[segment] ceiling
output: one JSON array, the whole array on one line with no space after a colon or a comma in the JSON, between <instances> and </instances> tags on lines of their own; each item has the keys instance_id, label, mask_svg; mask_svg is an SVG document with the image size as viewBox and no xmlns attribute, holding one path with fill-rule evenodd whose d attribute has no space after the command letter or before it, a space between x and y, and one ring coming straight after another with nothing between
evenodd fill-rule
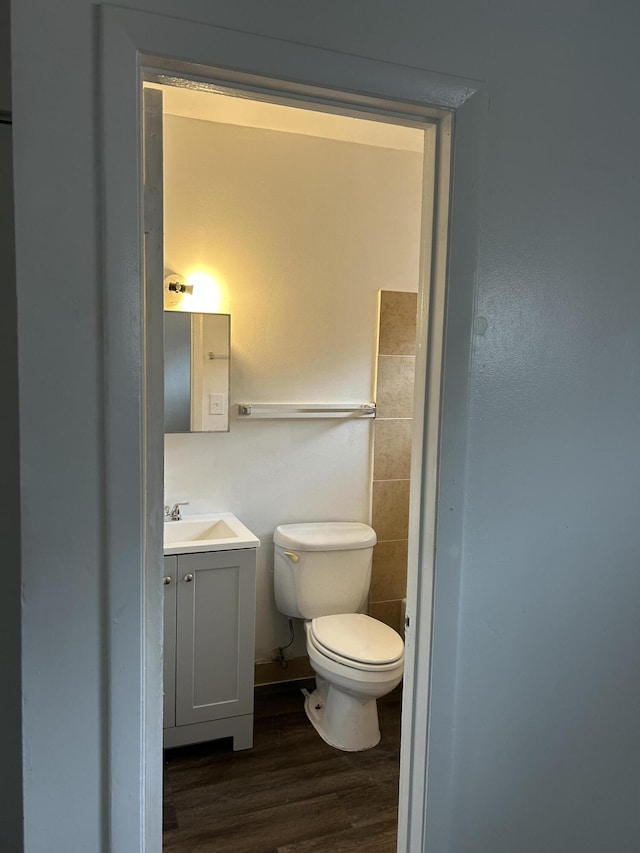
<instances>
[{"instance_id":1,"label":"ceiling","mask_svg":"<svg viewBox=\"0 0 640 853\"><path fill-rule=\"evenodd\" d=\"M291 106L252 99L246 96L234 95L198 88L146 82L144 87L158 89L163 92L163 113L186 118L274 130L379 147L418 152L423 152L424 133L423 129L372 119L331 113L295 106Z\"/></svg>"}]
</instances>

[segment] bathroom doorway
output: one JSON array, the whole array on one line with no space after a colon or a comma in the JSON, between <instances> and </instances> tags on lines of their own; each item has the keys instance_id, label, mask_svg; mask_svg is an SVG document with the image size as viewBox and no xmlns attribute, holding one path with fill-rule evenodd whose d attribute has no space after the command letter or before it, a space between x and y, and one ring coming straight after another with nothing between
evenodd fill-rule
<instances>
[{"instance_id":1,"label":"bathroom doorway","mask_svg":"<svg viewBox=\"0 0 640 853\"><path fill-rule=\"evenodd\" d=\"M277 524L313 520L358 520L373 524L378 533L368 612L407 637L411 663L418 582L417 535L425 466L423 413L429 343L426 338L437 187L435 125L424 120L249 92L154 73L145 85L161 95L164 232L163 275L186 283L179 311L221 313L231 317L230 391L216 400L229 425L223 434L168 434L165 439L165 503L189 502L189 514L231 510L261 538L256 576L256 684L275 684L309 674L301 625L292 635L273 603L272 534ZM246 422L239 406L302 403L335 407L347 400L366 406L377 400L376 421L347 416L342 420L276 418ZM409 719L413 703L405 698ZM412 692L411 673L404 680Z\"/></svg>"},{"instance_id":2,"label":"bathroom doorway","mask_svg":"<svg viewBox=\"0 0 640 853\"><path fill-rule=\"evenodd\" d=\"M429 285L421 290L414 429L423 436L412 472L404 694L398 850L423 850L426 837L426 784L432 772L446 779L453 748L447 722L455 684L455 669L448 665L432 670L432 624L435 656L448 655L455 643L461 564L462 514L469 400L469 382L481 164L488 98L480 83L419 69L172 17L107 6L101 17L99 156L102 192L102 258L105 473L104 510L109 522L104 533L105 573L103 636L107 666L104 688L109 710L105 754L109 779L109 832L126 848L161 850L162 762L162 583L163 523L162 299L157 286L163 274L161 254L157 275L148 275L155 236L144 232L148 204L143 205L142 82L146 70L229 88L312 101L337 112L354 110L424 122L426 142L434 149L435 172L424 172L423 239L420 275ZM429 720L437 720L440 735L436 743L429 740ZM434 622L432 609L445 616Z\"/></svg>"}]
</instances>

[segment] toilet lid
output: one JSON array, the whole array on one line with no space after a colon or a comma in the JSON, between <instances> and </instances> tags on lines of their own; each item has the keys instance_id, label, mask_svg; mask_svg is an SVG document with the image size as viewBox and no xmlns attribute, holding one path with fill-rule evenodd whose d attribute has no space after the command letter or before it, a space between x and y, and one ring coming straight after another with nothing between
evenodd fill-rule
<instances>
[{"instance_id":1,"label":"toilet lid","mask_svg":"<svg viewBox=\"0 0 640 853\"><path fill-rule=\"evenodd\" d=\"M338 614L314 618L311 623L311 631L317 646L353 662L374 665L394 663L402 658L404 651L404 644L398 633L383 623L364 614Z\"/></svg>"}]
</instances>

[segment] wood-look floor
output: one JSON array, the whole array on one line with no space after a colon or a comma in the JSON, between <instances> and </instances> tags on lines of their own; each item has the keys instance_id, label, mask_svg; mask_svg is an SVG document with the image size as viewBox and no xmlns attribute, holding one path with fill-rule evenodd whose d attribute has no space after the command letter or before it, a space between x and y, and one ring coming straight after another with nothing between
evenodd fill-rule
<instances>
[{"instance_id":1,"label":"wood-look floor","mask_svg":"<svg viewBox=\"0 0 640 853\"><path fill-rule=\"evenodd\" d=\"M233 753L229 739L166 751L165 755L165 811L164 852L171 853L335 853L339 851L367 851L371 853L393 853L396 849L400 727L400 688L378 702L382 740L376 748L358 753L346 753L328 746L316 733L305 715L300 688L305 681L256 689L254 749Z\"/></svg>"}]
</instances>

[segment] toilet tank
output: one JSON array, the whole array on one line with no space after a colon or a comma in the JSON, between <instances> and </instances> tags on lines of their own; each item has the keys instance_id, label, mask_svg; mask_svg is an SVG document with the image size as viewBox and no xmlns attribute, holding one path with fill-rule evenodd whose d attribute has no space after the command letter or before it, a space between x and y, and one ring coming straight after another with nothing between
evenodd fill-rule
<instances>
[{"instance_id":1,"label":"toilet tank","mask_svg":"<svg viewBox=\"0 0 640 853\"><path fill-rule=\"evenodd\" d=\"M279 611L291 617L309 619L324 615L359 612L365 607L369 590L373 549L376 541L375 531L367 525L356 522L318 522L280 525L274 531L274 585L276 604Z\"/></svg>"}]
</instances>

